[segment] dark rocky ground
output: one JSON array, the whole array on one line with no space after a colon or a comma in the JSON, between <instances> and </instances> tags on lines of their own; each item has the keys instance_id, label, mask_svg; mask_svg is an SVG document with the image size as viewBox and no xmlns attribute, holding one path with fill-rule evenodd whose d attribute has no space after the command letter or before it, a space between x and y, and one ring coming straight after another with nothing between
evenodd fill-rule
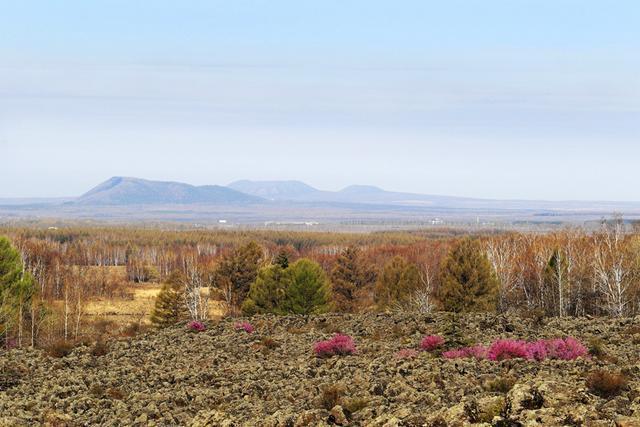
<instances>
[{"instance_id":1,"label":"dark rocky ground","mask_svg":"<svg viewBox=\"0 0 640 427\"><path fill-rule=\"evenodd\" d=\"M0 354L0 426L47 425L65 426L88 425L300 426L349 425L386 426L460 426L469 424L504 426L635 426L640 425L640 319L552 319L544 321L489 315L460 316L454 329L449 315L370 315L332 315L312 317L256 317L250 320L257 329L253 334L236 331L230 319L211 326L204 333L189 333L182 327L108 343L107 355L93 356L90 347L80 347L64 358L51 358L40 350L23 350ZM572 335L585 342L599 337L605 355L574 361L448 361L427 353L403 360L394 357L397 350L417 346L424 334L440 333L451 343L457 341L488 343L499 337L535 339ZM312 354L313 343L338 331L354 336L359 354L320 360ZM616 397L600 397L587 388L586 377L597 368L624 373L629 383Z\"/></svg>"}]
</instances>

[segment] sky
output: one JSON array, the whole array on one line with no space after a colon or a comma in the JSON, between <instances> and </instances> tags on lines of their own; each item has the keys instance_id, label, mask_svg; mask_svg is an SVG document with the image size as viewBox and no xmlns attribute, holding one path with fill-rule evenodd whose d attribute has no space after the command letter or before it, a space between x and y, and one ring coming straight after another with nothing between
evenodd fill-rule
<instances>
[{"instance_id":1,"label":"sky","mask_svg":"<svg viewBox=\"0 0 640 427\"><path fill-rule=\"evenodd\" d=\"M385 0L201 0L55 0L0 0L0 197L43 197L76 196L114 175L202 184L225 184L238 179L268 180L297 179L322 189L336 190L351 184L369 184L396 191L503 199L594 200L640 201L640 3L636 0Z\"/></svg>"}]
</instances>

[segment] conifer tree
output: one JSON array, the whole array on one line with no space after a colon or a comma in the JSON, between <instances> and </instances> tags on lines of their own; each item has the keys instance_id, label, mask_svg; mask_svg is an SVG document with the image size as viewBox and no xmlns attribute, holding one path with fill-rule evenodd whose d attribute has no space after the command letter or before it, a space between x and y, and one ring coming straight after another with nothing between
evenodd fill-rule
<instances>
[{"instance_id":1,"label":"conifer tree","mask_svg":"<svg viewBox=\"0 0 640 427\"><path fill-rule=\"evenodd\" d=\"M286 251L282 250L281 250L276 257L273 262L273 264L277 265L284 269L288 268L289 264L289 257Z\"/></svg>"},{"instance_id":2,"label":"conifer tree","mask_svg":"<svg viewBox=\"0 0 640 427\"><path fill-rule=\"evenodd\" d=\"M458 313L480 311L495 311L498 299L499 283L495 273L486 255L477 241L470 238L465 238L451 251L443 263L440 274L439 298L444 310Z\"/></svg>"},{"instance_id":3,"label":"conifer tree","mask_svg":"<svg viewBox=\"0 0 640 427\"><path fill-rule=\"evenodd\" d=\"M264 267L258 272L258 276L256 280L251 286L248 297L242 304L242 311L247 315L270 313L285 314L284 302L287 288L290 282L288 269L283 267L279 264L275 264Z\"/></svg>"},{"instance_id":4,"label":"conifer tree","mask_svg":"<svg viewBox=\"0 0 640 427\"><path fill-rule=\"evenodd\" d=\"M31 300L37 290L37 287L31 274L24 271L23 266L22 259L19 252L12 246L10 241L5 237L0 237L0 337L7 338L13 327L17 328L18 341L21 344L23 329L23 323L25 315Z\"/></svg>"},{"instance_id":5,"label":"conifer tree","mask_svg":"<svg viewBox=\"0 0 640 427\"><path fill-rule=\"evenodd\" d=\"M328 312L331 307L331 289L326 275L319 264L303 258L283 269L280 265L270 265L261 269L255 282L251 287L248 298L243 302L242 309L245 314L267 313L284 314L310 314Z\"/></svg>"},{"instance_id":6,"label":"conifer tree","mask_svg":"<svg viewBox=\"0 0 640 427\"><path fill-rule=\"evenodd\" d=\"M154 309L151 316L151 322L157 327L162 328L170 326L175 324L187 317L187 312L184 296L184 289L181 274L174 272L166 281L156 299Z\"/></svg>"},{"instance_id":7,"label":"conifer tree","mask_svg":"<svg viewBox=\"0 0 640 427\"><path fill-rule=\"evenodd\" d=\"M419 285L420 281L419 272L417 268L414 264L407 262L402 256L396 256L385 265L376 283L374 291L374 301L379 309L386 309L396 305L403 305L407 303Z\"/></svg>"},{"instance_id":8,"label":"conifer tree","mask_svg":"<svg viewBox=\"0 0 640 427\"><path fill-rule=\"evenodd\" d=\"M290 265L288 269L289 279L289 283L286 292L285 306L288 312L296 314L315 314L327 312L331 309L331 287L324 271L321 266L317 263L308 259L303 258Z\"/></svg>"},{"instance_id":9,"label":"conifer tree","mask_svg":"<svg viewBox=\"0 0 640 427\"><path fill-rule=\"evenodd\" d=\"M373 282L375 276L372 270L368 269L364 264L361 259L359 250L354 247L349 247L342 252L338 257L331 273L331 279L335 309L341 312L349 312L353 311L358 292L368 285Z\"/></svg>"},{"instance_id":10,"label":"conifer tree","mask_svg":"<svg viewBox=\"0 0 640 427\"><path fill-rule=\"evenodd\" d=\"M222 293L230 311L234 312L246 298L249 292L251 284L255 281L261 264L263 259L263 252L261 247L256 243L252 241L246 245L242 246L223 258L217 268L215 276L215 283Z\"/></svg>"}]
</instances>

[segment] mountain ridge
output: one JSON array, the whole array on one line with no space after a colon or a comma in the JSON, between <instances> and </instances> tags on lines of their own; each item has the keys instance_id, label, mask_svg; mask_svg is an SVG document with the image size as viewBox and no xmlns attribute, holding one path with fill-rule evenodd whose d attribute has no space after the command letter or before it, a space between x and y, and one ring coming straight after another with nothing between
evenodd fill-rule
<instances>
[{"instance_id":1,"label":"mountain ridge","mask_svg":"<svg viewBox=\"0 0 640 427\"><path fill-rule=\"evenodd\" d=\"M114 176L94 187L76 199L74 203L86 205L123 205L146 204L214 204L260 202L261 198L243 193L223 186L213 185L196 186L180 182L166 181L155 181L132 177Z\"/></svg>"}]
</instances>

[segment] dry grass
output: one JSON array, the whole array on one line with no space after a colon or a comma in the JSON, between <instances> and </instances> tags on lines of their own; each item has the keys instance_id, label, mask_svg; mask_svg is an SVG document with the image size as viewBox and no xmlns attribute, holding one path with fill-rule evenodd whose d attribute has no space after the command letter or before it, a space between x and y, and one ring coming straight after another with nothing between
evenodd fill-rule
<instances>
[{"instance_id":1,"label":"dry grass","mask_svg":"<svg viewBox=\"0 0 640 427\"><path fill-rule=\"evenodd\" d=\"M90 300L85 308L87 318L96 322L105 322L110 323L114 326L113 330L121 329L133 323L141 323L146 325L150 324L150 316L153 310L156 298L163 286L159 283L131 283L126 292L133 297L128 299L122 298ZM217 301L210 301L210 316L213 318L221 317L224 313L223 307Z\"/></svg>"}]
</instances>

